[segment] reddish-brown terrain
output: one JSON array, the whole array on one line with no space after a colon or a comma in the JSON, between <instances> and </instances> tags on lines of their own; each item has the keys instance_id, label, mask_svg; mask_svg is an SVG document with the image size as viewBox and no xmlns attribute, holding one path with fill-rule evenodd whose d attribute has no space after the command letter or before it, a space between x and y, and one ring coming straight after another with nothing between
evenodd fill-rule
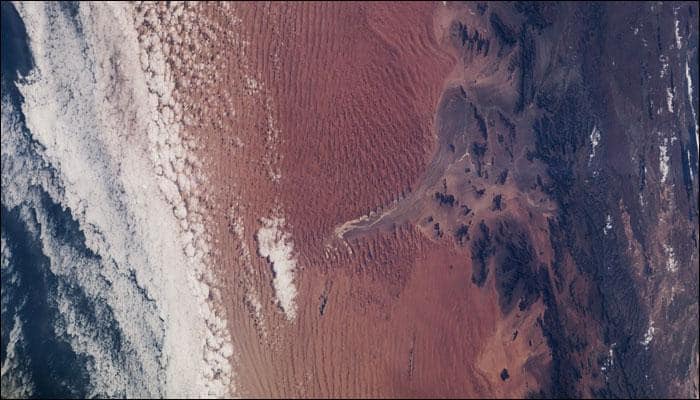
<instances>
[{"instance_id":1,"label":"reddish-brown terrain","mask_svg":"<svg viewBox=\"0 0 700 400\"><path fill-rule=\"evenodd\" d=\"M217 203L233 207L243 220L246 234L242 243L222 223L219 246L226 278L239 284L231 286L231 328L240 358L235 362L238 373L236 385L241 394L260 396L478 396L495 395L524 396L528 390L539 390L538 375L548 362L547 348L536 324L537 312L501 317L495 295L472 289L469 254L451 238L436 240L422 231L417 218L401 220L399 229L372 232L346 242L335 237L337 226L411 196L437 148L435 122L437 108L448 77L458 63L445 38L435 36L436 3L392 4L297 3L235 6L240 38L250 43L238 54L225 42L212 53L221 55L221 83L212 83L205 96L232 100L231 113L237 114L209 131L207 147L221 151L210 157L217 172L215 186L229 189ZM296 275L299 315L294 322L285 321L272 300L271 271L265 260L255 255L258 218L268 216L277 208L285 217L298 253L299 269ZM252 305L245 308L243 298L250 284L263 300L262 322L255 319ZM231 11L207 10L214 26L229 29ZM246 265L241 246L250 249L252 268ZM270 179L270 168L282 175L277 183ZM507 367L510 378L504 382L499 374ZM236 149L233 138L239 138L243 145ZM216 220L230 222L230 214Z\"/></svg>"},{"instance_id":2,"label":"reddish-brown terrain","mask_svg":"<svg viewBox=\"0 0 700 400\"><path fill-rule=\"evenodd\" d=\"M236 354L234 389L239 395L261 397L522 397L530 395L626 396L658 392L658 385L640 386L622 370L635 362L634 349L647 328L646 313L660 312L642 294L606 296L633 281L645 286L640 258L659 256L635 242L626 199L610 197L623 221L614 227L628 246L602 250L638 266L613 279L605 275L611 267L586 267L605 239L582 239L603 231L604 217L575 202L593 192L584 171L593 160L586 140L596 128L587 112L598 105L576 104L575 82L590 70L569 68L593 46L583 39L587 29L564 23L600 17L574 7L420 3L327 3L274 3L202 4L195 6L199 20L191 32L195 45L182 46L175 58L192 59L208 67L201 70L173 67L184 83L177 92L195 118L186 130L199 139L206 170L211 171L206 203L210 207L221 286ZM257 253L256 231L268 217L282 217L296 256L296 318L287 319L275 300L273 265ZM572 145L549 132L551 126L561 127L557 114L581 128ZM677 380L667 394L697 393L697 377ZM611 319L640 310L628 327L618 327ZM662 378L662 369L653 367L649 381ZM600 129L613 130L616 122L598 121ZM682 281L681 277L664 277L662 286ZM576 171L570 178L554 162ZM692 354L698 348L689 342L682 346ZM696 255L679 253L685 264ZM697 268L683 273L697 278ZM697 354L687 362L697 367Z\"/></svg>"},{"instance_id":3,"label":"reddish-brown terrain","mask_svg":"<svg viewBox=\"0 0 700 400\"><path fill-rule=\"evenodd\" d=\"M1 397L91 398L95 397L412 398L699 398L699 260L698 6L696 2L122 2L15 2L2 2L2 247Z\"/></svg>"}]
</instances>

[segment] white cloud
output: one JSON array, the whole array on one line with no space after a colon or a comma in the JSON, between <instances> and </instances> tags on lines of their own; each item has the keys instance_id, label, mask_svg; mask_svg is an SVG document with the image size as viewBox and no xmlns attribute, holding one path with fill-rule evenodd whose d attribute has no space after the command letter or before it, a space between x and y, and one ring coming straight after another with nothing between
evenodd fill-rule
<instances>
[{"instance_id":1,"label":"white cloud","mask_svg":"<svg viewBox=\"0 0 700 400\"><path fill-rule=\"evenodd\" d=\"M663 144L659 146L659 170L661 174L661 182L665 183L668 177L669 171L669 165L670 157L668 153L668 138L663 138Z\"/></svg>"},{"instance_id":2,"label":"white cloud","mask_svg":"<svg viewBox=\"0 0 700 400\"><path fill-rule=\"evenodd\" d=\"M678 268L678 263L675 257L675 252L672 246L665 244L663 245L664 249L666 258L667 259L666 264L667 270L670 272L676 272Z\"/></svg>"},{"instance_id":3,"label":"white cloud","mask_svg":"<svg viewBox=\"0 0 700 400\"><path fill-rule=\"evenodd\" d=\"M676 46L679 51L682 47L682 42L681 40L682 38L680 34L680 22L678 19L677 13L678 9L674 7L674 30L676 45Z\"/></svg>"},{"instance_id":4,"label":"white cloud","mask_svg":"<svg viewBox=\"0 0 700 400\"><path fill-rule=\"evenodd\" d=\"M297 266L297 261L294 255L294 246L290 234L283 230L285 222L283 218L274 217L269 219L265 218L261 218L262 226L257 232L256 237L258 244L258 251L261 256L267 258L272 265L274 275L273 284L278 302L285 314L288 320L294 320L296 316L296 308L295 299L297 292L294 283L294 272Z\"/></svg>"},{"instance_id":5,"label":"white cloud","mask_svg":"<svg viewBox=\"0 0 700 400\"><path fill-rule=\"evenodd\" d=\"M589 155L589 166L595 156L596 152L596 150L600 142L601 138L601 134L596 125L594 127L590 135L591 147L591 151Z\"/></svg>"},{"instance_id":6,"label":"white cloud","mask_svg":"<svg viewBox=\"0 0 700 400\"><path fill-rule=\"evenodd\" d=\"M612 224L612 220L611 215L608 214L606 217L606 223L603 229L604 236L605 234L606 236L613 227Z\"/></svg>"},{"instance_id":7,"label":"white cloud","mask_svg":"<svg viewBox=\"0 0 700 400\"><path fill-rule=\"evenodd\" d=\"M667 99L667 108L670 114L674 112L673 103L674 95L672 90L670 89L672 88L668 88L666 89Z\"/></svg>"},{"instance_id":8,"label":"white cloud","mask_svg":"<svg viewBox=\"0 0 700 400\"><path fill-rule=\"evenodd\" d=\"M646 348L650 344L653 339L655 331L655 329L653 325L653 320L650 320L648 329L644 336L644 337L640 343L641 344Z\"/></svg>"},{"instance_id":9,"label":"white cloud","mask_svg":"<svg viewBox=\"0 0 700 400\"><path fill-rule=\"evenodd\" d=\"M700 138L699 133L698 122L696 114L693 103L693 85L691 75L690 66L686 57L685 71L687 87L688 101L690 105L691 113L693 118L696 137L696 144L700 150Z\"/></svg>"},{"instance_id":10,"label":"white cloud","mask_svg":"<svg viewBox=\"0 0 700 400\"><path fill-rule=\"evenodd\" d=\"M42 230L42 245L51 259L52 272L68 276L88 294L106 302L112 310L127 347L123 359L112 359L99 348L103 344L90 331L68 298L60 297L63 324L55 328L69 336L72 347L94 358L98 369L90 376L96 396L125 393L130 397L173 397L228 396L232 378L230 359L232 351L226 320L209 297L215 293L204 214L195 201L202 179L192 167L198 163L181 140L181 117L173 93L175 86L163 53L165 49L158 36L162 28L156 10L169 13L169 9L146 5L142 9L149 14L149 29L139 35L133 22L138 20L133 3L80 4L74 20L57 3L15 3L25 23L36 68L19 88L25 100L22 107L36 160L20 159L25 153L5 151L5 147L23 140L21 134L6 127L3 103L3 182L12 177L12 186L3 189L3 203L27 201L28 185L40 185L62 208L69 208L85 236L85 246L100 257L98 261L79 258ZM17 168L5 168L5 155L17 158ZM111 284L107 289L97 284L107 278ZM184 193L193 195L186 203ZM158 347L148 338L157 338ZM140 289L151 299L144 299Z\"/></svg>"}]
</instances>

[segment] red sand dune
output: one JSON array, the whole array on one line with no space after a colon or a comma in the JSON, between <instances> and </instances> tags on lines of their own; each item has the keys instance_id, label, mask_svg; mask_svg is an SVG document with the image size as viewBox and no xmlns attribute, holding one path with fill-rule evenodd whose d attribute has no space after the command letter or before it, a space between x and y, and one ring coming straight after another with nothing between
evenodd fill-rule
<instances>
[{"instance_id":1,"label":"red sand dune","mask_svg":"<svg viewBox=\"0 0 700 400\"><path fill-rule=\"evenodd\" d=\"M412 193L436 148L435 116L440 95L457 62L435 26L437 3L411 3L400 6L389 3L295 3L243 4L225 10L219 5L208 5L200 11L200 35L215 38L204 43L209 54L215 54L216 78L188 89L190 98L200 99L202 128L190 129L212 152L203 153L210 171L216 171L211 188L226 188L208 193L218 227L216 238L225 295L230 297L229 322L238 355L236 387L239 393L252 396L450 396L523 395L536 387L537 371L548 362L547 350L535 321L538 311L501 318L494 290L478 291L472 286L469 254L450 239L433 241L409 222L393 232L376 232L345 243L334 239L335 227ZM274 303L269 264L256 256L254 235L260 224L258 219L276 212L285 216L300 264L296 275L298 315L294 322L288 323ZM251 286L262 301L262 317L255 319L254 307L242 300ZM241 243L230 228L232 213L240 217L246 233ZM511 378L504 382L499 375L507 367ZM278 182L270 180L270 171L282 174Z\"/></svg>"}]
</instances>

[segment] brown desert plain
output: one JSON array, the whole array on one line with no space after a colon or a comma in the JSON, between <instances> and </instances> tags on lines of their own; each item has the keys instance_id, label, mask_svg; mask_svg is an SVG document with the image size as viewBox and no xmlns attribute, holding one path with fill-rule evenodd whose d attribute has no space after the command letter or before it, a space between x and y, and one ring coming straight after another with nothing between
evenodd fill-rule
<instances>
[{"instance_id":1,"label":"brown desert plain","mask_svg":"<svg viewBox=\"0 0 700 400\"><path fill-rule=\"evenodd\" d=\"M270 3L197 3L188 38L166 51L177 79L176 96L185 109L187 134L196 139L203 170L209 172L207 190L199 199L208 210L223 312L227 315L235 351L233 392L246 397L518 397L567 393L593 397L609 378L599 372L610 347L602 329L598 289L591 275L579 273L574 254L554 242L566 230L553 223L559 209L545 162L532 154L540 139L533 128L546 109L526 94L547 75L561 78L564 73L552 66L570 42L558 38L576 37L578 26L556 23L544 29L535 17L549 18L552 9L518 11L495 3ZM264 226L278 226L277 235L293 249L294 311L280 309L272 282L277 276L270 259L259 252L259 230ZM573 8L556 10L564 21L579 18ZM525 56L532 41L540 46L534 60ZM691 393L679 382L669 393ZM162 24L170 24L163 7ZM622 199L614 204L625 213Z\"/></svg>"}]
</instances>

